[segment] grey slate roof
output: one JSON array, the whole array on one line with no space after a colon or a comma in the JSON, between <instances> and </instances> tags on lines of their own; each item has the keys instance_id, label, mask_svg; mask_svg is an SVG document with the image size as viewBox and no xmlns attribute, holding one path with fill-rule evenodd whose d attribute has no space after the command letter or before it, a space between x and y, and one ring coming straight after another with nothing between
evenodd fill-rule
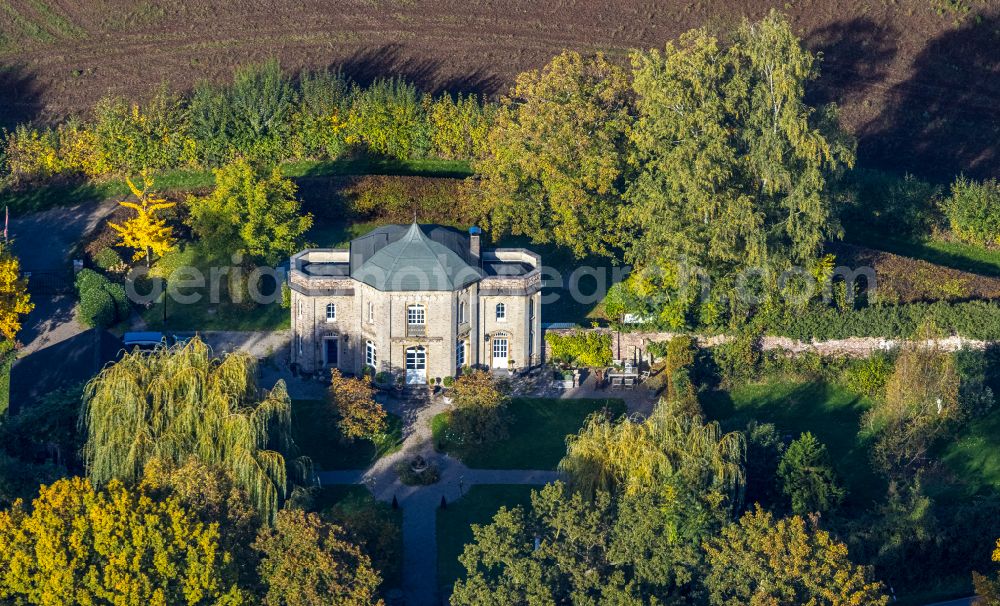
<instances>
[{"instance_id":1,"label":"grey slate roof","mask_svg":"<svg viewBox=\"0 0 1000 606\"><path fill-rule=\"evenodd\" d=\"M479 269L471 265L451 248L428 237L417 223L413 223L400 238L380 248L351 271L352 277L381 291L450 291L459 289L480 279L482 275Z\"/></svg>"}]
</instances>

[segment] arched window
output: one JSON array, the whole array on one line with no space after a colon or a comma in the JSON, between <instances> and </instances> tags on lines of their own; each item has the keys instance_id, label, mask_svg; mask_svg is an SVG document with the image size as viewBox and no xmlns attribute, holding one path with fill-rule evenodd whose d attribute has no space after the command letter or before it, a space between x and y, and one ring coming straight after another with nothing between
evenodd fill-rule
<instances>
[{"instance_id":1,"label":"arched window","mask_svg":"<svg viewBox=\"0 0 1000 606\"><path fill-rule=\"evenodd\" d=\"M456 366L460 369L466 365L466 342L463 340L458 340L456 348Z\"/></svg>"},{"instance_id":2,"label":"arched window","mask_svg":"<svg viewBox=\"0 0 1000 606\"><path fill-rule=\"evenodd\" d=\"M326 305L326 322L334 322L336 319L337 308L335 303L330 303Z\"/></svg>"},{"instance_id":3,"label":"arched window","mask_svg":"<svg viewBox=\"0 0 1000 606\"><path fill-rule=\"evenodd\" d=\"M376 347L373 341L367 339L366 343L365 354L365 361L366 365L370 367L374 370L376 369L377 361L377 352Z\"/></svg>"},{"instance_id":4,"label":"arched window","mask_svg":"<svg viewBox=\"0 0 1000 606\"><path fill-rule=\"evenodd\" d=\"M465 301L460 301L458 307L458 323L463 324L467 322L466 309L466 305Z\"/></svg>"},{"instance_id":5,"label":"arched window","mask_svg":"<svg viewBox=\"0 0 1000 606\"><path fill-rule=\"evenodd\" d=\"M501 322L506 321L506 308L504 303L496 303L496 321Z\"/></svg>"}]
</instances>

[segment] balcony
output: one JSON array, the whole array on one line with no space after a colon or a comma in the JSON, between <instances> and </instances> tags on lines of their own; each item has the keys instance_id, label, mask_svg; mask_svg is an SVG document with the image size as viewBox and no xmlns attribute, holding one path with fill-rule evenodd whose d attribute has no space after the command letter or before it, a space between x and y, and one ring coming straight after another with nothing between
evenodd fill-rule
<instances>
[{"instance_id":1,"label":"balcony","mask_svg":"<svg viewBox=\"0 0 1000 606\"><path fill-rule=\"evenodd\" d=\"M406 331L406 337L422 337L426 336L426 324L407 324Z\"/></svg>"}]
</instances>

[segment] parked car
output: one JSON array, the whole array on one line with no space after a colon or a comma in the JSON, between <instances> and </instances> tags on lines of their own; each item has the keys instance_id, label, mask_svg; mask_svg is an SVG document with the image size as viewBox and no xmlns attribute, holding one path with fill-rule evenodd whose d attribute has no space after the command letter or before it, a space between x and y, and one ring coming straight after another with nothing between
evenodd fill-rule
<instances>
[{"instance_id":1,"label":"parked car","mask_svg":"<svg viewBox=\"0 0 1000 606\"><path fill-rule=\"evenodd\" d=\"M128 332L123 335L123 342L125 351L131 351L137 348L141 351L153 351L162 347L170 347L176 344L185 342L188 339L180 339L174 335L169 335L159 332L146 331L142 332Z\"/></svg>"}]
</instances>

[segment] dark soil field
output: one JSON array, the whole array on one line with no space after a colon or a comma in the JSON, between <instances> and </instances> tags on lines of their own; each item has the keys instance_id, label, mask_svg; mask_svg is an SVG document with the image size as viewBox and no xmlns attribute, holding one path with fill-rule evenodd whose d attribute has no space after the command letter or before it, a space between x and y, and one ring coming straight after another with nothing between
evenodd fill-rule
<instances>
[{"instance_id":1,"label":"dark soil field","mask_svg":"<svg viewBox=\"0 0 1000 606\"><path fill-rule=\"evenodd\" d=\"M949 180L960 170L974 176L1000 175L1000 0L960 0L973 8L964 18L949 12L939 14L933 7L949 0L735 0L555 0L549 3L524 0L240 0L3 0L0 6L0 112L8 125L18 120L51 118L86 109L109 91L140 100L163 81L185 89L201 78L226 79L234 65L278 56L287 69L334 65L363 81L379 75L400 74L431 90L451 89L496 94L505 91L516 72L541 66L561 49L598 50L623 58L628 47L659 47L683 31L703 24L724 33L746 16L757 19L773 6L785 11L810 48L823 54L823 80L814 93L817 100L833 100L842 105L844 123L860 138L862 164Z\"/></svg>"}]
</instances>

